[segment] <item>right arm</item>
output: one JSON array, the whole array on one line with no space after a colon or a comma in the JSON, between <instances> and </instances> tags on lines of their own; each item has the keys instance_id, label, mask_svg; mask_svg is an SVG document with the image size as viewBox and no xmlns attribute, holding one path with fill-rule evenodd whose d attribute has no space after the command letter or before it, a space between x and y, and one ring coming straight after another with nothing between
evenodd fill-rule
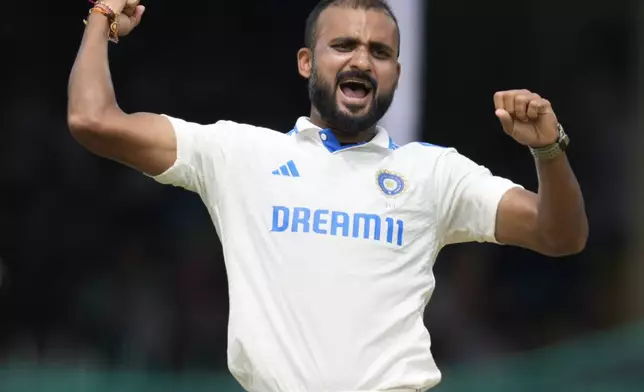
<instances>
[{"instance_id":1,"label":"right arm","mask_svg":"<svg viewBox=\"0 0 644 392\"><path fill-rule=\"evenodd\" d=\"M128 114L122 111L117 104L109 70L107 37L109 29L108 19L103 15L92 13L88 18L88 22L76 60L72 70L69 83L68 124L72 134L79 143L95 154L117 161L152 176L158 175L169 169L177 159L177 142L172 125L168 119L160 115L145 113Z\"/></svg>"}]
</instances>

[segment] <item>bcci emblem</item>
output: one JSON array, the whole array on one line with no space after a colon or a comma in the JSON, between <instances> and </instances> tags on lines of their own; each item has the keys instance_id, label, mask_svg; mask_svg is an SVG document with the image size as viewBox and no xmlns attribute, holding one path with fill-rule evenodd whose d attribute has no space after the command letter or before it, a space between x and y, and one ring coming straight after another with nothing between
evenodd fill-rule
<instances>
[{"instance_id":1,"label":"bcci emblem","mask_svg":"<svg viewBox=\"0 0 644 392\"><path fill-rule=\"evenodd\" d=\"M378 185L384 194L391 197L396 196L403 192L406 186L405 180L399 175L386 170L382 170L378 172L376 179Z\"/></svg>"}]
</instances>

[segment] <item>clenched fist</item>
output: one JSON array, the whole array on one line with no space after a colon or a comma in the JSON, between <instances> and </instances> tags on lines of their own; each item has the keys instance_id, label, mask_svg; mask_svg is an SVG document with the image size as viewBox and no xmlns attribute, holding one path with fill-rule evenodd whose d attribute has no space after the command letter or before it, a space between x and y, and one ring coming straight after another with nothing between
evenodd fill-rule
<instances>
[{"instance_id":1,"label":"clenched fist","mask_svg":"<svg viewBox=\"0 0 644 392\"><path fill-rule=\"evenodd\" d=\"M117 23L118 21L118 36L127 36L140 22L146 7L139 5L140 0L102 0L101 2L110 7L114 12L118 14Z\"/></svg>"},{"instance_id":2,"label":"clenched fist","mask_svg":"<svg viewBox=\"0 0 644 392\"><path fill-rule=\"evenodd\" d=\"M504 131L519 143L534 148L544 147L556 142L559 136L558 121L550 102L538 95L527 90L511 90L509 91L498 92L494 95L495 113L501 122Z\"/></svg>"}]
</instances>

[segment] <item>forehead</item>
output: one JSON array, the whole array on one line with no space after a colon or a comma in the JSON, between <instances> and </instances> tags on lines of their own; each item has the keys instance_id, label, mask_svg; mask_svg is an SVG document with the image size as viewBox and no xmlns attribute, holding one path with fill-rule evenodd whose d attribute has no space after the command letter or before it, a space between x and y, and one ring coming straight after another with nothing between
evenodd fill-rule
<instances>
[{"instance_id":1,"label":"forehead","mask_svg":"<svg viewBox=\"0 0 644 392\"><path fill-rule=\"evenodd\" d=\"M392 18L383 10L377 9L366 9L337 6L332 6L323 11L318 19L317 28L317 39L327 41L340 37L349 37L365 41L374 41L383 43L395 47L397 44L397 30L396 25Z\"/></svg>"}]
</instances>

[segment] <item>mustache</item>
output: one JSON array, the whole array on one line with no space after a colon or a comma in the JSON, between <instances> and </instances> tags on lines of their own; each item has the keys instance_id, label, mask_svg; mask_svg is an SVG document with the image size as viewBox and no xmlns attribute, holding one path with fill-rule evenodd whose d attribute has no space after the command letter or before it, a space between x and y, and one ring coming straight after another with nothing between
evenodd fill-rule
<instances>
[{"instance_id":1,"label":"mustache","mask_svg":"<svg viewBox=\"0 0 644 392\"><path fill-rule=\"evenodd\" d=\"M367 83L371 86L373 90L377 90L378 86L378 83L374 77L368 73L360 70L352 70L339 73L336 78L336 87L343 81L349 79L353 79L363 81Z\"/></svg>"}]
</instances>

